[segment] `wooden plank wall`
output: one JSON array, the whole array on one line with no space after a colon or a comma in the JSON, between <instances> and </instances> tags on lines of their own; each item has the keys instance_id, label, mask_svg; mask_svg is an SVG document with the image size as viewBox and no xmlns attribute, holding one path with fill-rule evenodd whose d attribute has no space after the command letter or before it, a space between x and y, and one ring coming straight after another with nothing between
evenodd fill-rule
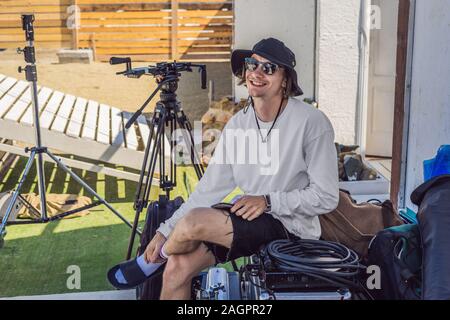
<instances>
[{"instance_id":1,"label":"wooden plank wall","mask_svg":"<svg viewBox=\"0 0 450 320\"><path fill-rule=\"evenodd\" d=\"M155 61L172 59L183 60L227 60L230 56L232 37L233 13L232 0L74 0L0 0L0 47L16 47L23 44L23 32L20 25L20 13L33 11L36 15L36 42L43 47L66 47L93 48L97 59L105 61L111 56L129 56L138 61ZM67 19L74 16L74 10L70 11L69 7L75 4L79 10L79 29L71 30L66 27Z\"/></svg>"},{"instance_id":2,"label":"wooden plank wall","mask_svg":"<svg viewBox=\"0 0 450 320\"><path fill-rule=\"evenodd\" d=\"M21 22L21 14L28 13L35 13L35 40L36 47L45 48L55 48L70 47L70 42L72 38L72 31L66 27L66 21L68 16L67 9L73 0L0 0L0 48L12 48L23 47L25 44L25 37Z\"/></svg>"}]
</instances>

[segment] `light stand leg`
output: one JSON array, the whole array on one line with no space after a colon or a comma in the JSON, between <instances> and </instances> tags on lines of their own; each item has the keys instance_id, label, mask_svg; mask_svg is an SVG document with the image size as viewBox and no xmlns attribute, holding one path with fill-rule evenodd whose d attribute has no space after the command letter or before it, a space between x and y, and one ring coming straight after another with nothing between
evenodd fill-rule
<instances>
[{"instance_id":1,"label":"light stand leg","mask_svg":"<svg viewBox=\"0 0 450 320\"><path fill-rule=\"evenodd\" d=\"M34 158L36 154L34 150L31 151L31 152L25 168L23 172L18 185L12 196L7 208L5 215L0 226L0 238L2 241L4 237L6 234L5 227L14 205L16 202L23 184L31 168L34 161Z\"/></svg>"},{"instance_id":2,"label":"light stand leg","mask_svg":"<svg viewBox=\"0 0 450 320\"><path fill-rule=\"evenodd\" d=\"M39 113L37 92L37 85L33 78L33 81L30 81L32 100L33 108L32 108L34 120L35 133L35 137L36 147L38 151L37 154L37 160L36 164L37 168L38 186L41 208L41 217L44 221L47 219L46 196L44 165L42 154L40 151L42 147L42 144L40 128Z\"/></svg>"},{"instance_id":3,"label":"light stand leg","mask_svg":"<svg viewBox=\"0 0 450 320\"><path fill-rule=\"evenodd\" d=\"M116 210L105 200L94 190L88 185L77 175L70 169L59 159L53 155L50 151L47 150L46 153L60 168L71 176L71 177L91 194L97 198L103 204L109 209L119 218L127 225L130 227L132 227L131 223L128 221Z\"/></svg>"}]
</instances>

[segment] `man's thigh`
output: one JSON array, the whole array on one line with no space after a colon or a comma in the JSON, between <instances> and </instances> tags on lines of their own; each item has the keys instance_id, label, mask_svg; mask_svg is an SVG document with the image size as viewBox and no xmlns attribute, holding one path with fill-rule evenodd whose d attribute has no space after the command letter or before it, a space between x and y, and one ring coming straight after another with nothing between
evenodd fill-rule
<instances>
[{"instance_id":1,"label":"man's thigh","mask_svg":"<svg viewBox=\"0 0 450 320\"><path fill-rule=\"evenodd\" d=\"M230 215L227 211L211 208L195 208L186 218L188 221L187 225L192 227L192 232L195 232L195 240L211 242L230 248L233 240L233 226Z\"/></svg>"}]
</instances>

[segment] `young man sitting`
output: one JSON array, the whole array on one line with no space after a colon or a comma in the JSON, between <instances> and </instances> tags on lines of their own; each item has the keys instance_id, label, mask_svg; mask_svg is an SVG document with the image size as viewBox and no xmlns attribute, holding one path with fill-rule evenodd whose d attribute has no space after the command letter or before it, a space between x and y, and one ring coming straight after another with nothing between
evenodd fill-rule
<instances>
[{"instance_id":1,"label":"young man sitting","mask_svg":"<svg viewBox=\"0 0 450 320\"><path fill-rule=\"evenodd\" d=\"M250 50L236 50L232 53L231 64L233 72L249 90L248 106L234 115L225 127L206 172L189 198L171 217L161 225L142 256L112 268L109 274L110 281L119 288L137 284L129 279L133 272L144 281L165 264L161 299L189 299L191 292L191 279L208 266L256 253L262 246L276 239L285 239L294 236L306 239L318 239L321 233L318 215L328 213L337 207L339 195L337 162L333 127L323 112L293 97L303 94L297 80L295 55L279 40L269 38L259 42ZM211 208L237 187L245 193L229 210Z\"/></svg>"}]
</instances>

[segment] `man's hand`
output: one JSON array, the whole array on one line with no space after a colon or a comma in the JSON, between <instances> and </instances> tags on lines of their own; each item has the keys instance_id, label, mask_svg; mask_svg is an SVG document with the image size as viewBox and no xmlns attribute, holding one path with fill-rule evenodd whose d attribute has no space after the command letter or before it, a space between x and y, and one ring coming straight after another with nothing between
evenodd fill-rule
<instances>
[{"instance_id":1,"label":"man's hand","mask_svg":"<svg viewBox=\"0 0 450 320\"><path fill-rule=\"evenodd\" d=\"M159 254L162 247L166 240L165 236L158 232L157 231L155 235L152 239L146 248L145 252L144 253L144 258L147 263L151 262L152 263L162 262L163 260L160 256Z\"/></svg>"},{"instance_id":2,"label":"man's hand","mask_svg":"<svg viewBox=\"0 0 450 320\"><path fill-rule=\"evenodd\" d=\"M230 210L238 216L240 216L244 219L251 221L263 214L266 207L266 201L264 196L244 196L237 200L233 206Z\"/></svg>"}]
</instances>

